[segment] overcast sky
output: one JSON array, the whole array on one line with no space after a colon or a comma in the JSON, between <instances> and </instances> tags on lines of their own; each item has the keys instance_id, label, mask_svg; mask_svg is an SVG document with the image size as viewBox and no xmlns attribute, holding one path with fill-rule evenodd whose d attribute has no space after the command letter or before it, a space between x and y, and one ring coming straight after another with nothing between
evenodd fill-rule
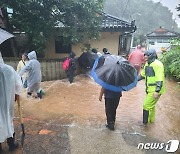
<instances>
[{"instance_id":1,"label":"overcast sky","mask_svg":"<svg viewBox=\"0 0 180 154\"><path fill-rule=\"evenodd\" d=\"M180 10L179 12L175 9L178 5L179 3L180 5L180 0L153 0L151 1L157 2L161 2L163 5L168 7L169 8L172 13L173 11L173 19L175 19L175 20L178 25L179 28L180 26L180 17L179 19L178 14L180 14Z\"/></svg>"}]
</instances>

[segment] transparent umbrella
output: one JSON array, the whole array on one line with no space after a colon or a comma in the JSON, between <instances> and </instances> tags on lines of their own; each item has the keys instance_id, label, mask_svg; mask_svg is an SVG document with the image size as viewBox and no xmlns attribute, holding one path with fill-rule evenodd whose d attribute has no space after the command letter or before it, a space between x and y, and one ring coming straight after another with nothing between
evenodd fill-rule
<instances>
[{"instance_id":1,"label":"transparent umbrella","mask_svg":"<svg viewBox=\"0 0 180 154\"><path fill-rule=\"evenodd\" d=\"M0 28L0 44L4 42L6 40L12 37L14 37L14 35Z\"/></svg>"}]
</instances>

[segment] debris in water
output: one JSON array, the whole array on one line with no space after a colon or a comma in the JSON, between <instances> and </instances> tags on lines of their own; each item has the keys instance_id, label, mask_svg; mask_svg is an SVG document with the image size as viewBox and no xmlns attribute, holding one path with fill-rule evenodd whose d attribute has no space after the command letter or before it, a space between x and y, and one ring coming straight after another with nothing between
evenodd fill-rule
<instances>
[{"instance_id":1,"label":"debris in water","mask_svg":"<svg viewBox=\"0 0 180 154\"><path fill-rule=\"evenodd\" d=\"M46 135L52 132L52 131L45 129L43 129L39 131L39 134L42 135Z\"/></svg>"}]
</instances>

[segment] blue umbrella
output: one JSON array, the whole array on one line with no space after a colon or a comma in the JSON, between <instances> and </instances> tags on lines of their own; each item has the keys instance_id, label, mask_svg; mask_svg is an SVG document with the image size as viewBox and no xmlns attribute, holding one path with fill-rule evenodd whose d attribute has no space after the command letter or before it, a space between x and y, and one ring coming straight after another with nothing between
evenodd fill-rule
<instances>
[{"instance_id":1,"label":"blue umbrella","mask_svg":"<svg viewBox=\"0 0 180 154\"><path fill-rule=\"evenodd\" d=\"M91 75L95 81L96 82L102 86L104 88L115 92L126 91L130 90L131 89L137 85L137 72L136 70L127 60L120 56L112 55L105 55L98 58L97 58L93 66L91 73Z\"/></svg>"}]
</instances>

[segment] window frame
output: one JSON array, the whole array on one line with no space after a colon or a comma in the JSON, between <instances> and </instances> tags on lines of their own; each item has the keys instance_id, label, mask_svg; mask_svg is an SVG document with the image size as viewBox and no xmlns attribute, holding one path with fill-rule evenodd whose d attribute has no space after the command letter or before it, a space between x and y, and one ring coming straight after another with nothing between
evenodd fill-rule
<instances>
[{"instance_id":1,"label":"window frame","mask_svg":"<svg viewBox=\"0 0 180 154\"><path fill-rule=\"evenodd\" d=\"M67 44L67 43L70 39L71 38L66 38L62 36L58 36L58 38L55 38L55 53L58 54L67 54L68 53L69 54L70 53L72 49L72 45L71 44Z\"/></svg>"}]
</instances>

